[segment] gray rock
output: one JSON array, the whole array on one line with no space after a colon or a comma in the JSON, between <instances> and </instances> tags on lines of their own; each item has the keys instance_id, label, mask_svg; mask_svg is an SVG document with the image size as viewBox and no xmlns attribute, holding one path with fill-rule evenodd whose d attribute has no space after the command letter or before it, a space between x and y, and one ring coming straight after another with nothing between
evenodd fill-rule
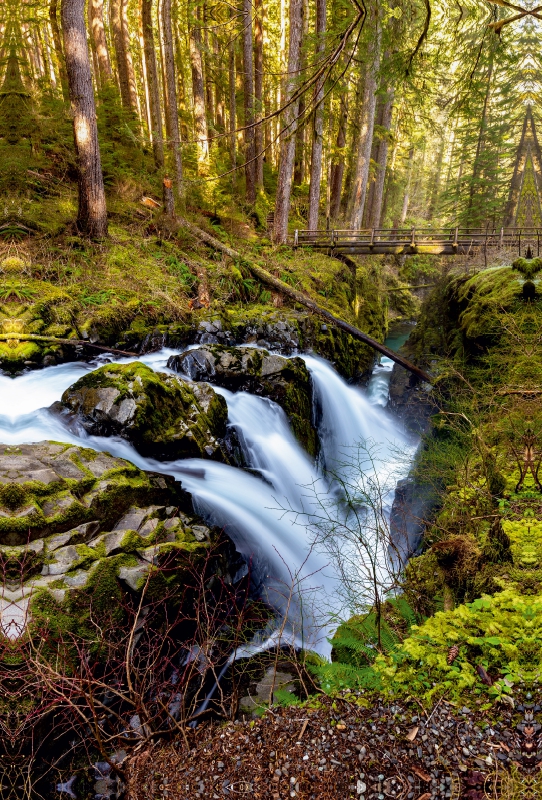
<instances>
[{"instance_id":1,"label":"gray rock","mask_svg":"<svg viewBox=\"0 0 542 800\"><path fill-rule=\"evenodd\" d=\"M72 533L68 532L63 534L59 534L55 536L49 537L47 540L47 548L48 552L54 551L70 542L72 537Z\"/></svg>"},{"instance_id":2,"label":"gray rock","mask_svg":"<svg viewBox=\"0 0 542 800\"><path fill-rule=\"evenodd\" d=\"M151 567L150 563L143 563L132 567L120 567L118 578L123 581L134 591L138 591L141 587Z\"/></svg>"},{"instance_id":3,"label":"gray rock","mask_svg":"<svg viewBox=\"0 0 542 800\"><path fill-rule=\"evenodd\" d=\"M81 559L75 547L71 545L64 547L62 547L55 551L54 556L55 560L51 563L43 566L41 574L45 576L50 575L61 575L67 572L75 566Z\"/></svg>"}]
</instances>

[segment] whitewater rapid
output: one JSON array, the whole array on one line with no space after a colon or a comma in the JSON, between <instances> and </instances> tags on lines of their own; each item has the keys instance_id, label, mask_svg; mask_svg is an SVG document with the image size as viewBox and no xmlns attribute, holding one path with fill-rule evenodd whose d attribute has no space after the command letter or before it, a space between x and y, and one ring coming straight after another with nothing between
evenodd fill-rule
<instances>
[{"instance_id":1,"label":"whitewater rapid","mask_svg":"<svg viewBox=\"0 0 542 800\"><path fill-rule=\"evenodd\" d=\"M321 451L318 465L314 463L295 440L284 411L269 399L218 389L228 403L228 424L236 427L246 461L252 472L208 460L188 459L165 463L142 457L128 442L116 437L94 437L64 426L60 417L48 409L77 378L109 361L102 356L91 363L77 362L49 367L13 378L0 375L0 442L11 445L48 440L62 441L103 451L128 460L141 468L172 475L191 493L196 511L210 523L222 527L251 566L252 574L263 598L276 610L278 619L287 621L281 627L282 639L329 654L328 638L338 617L348 613L339 598L340 574L325 549L314 546L314 534L309 523L315 493L325 495L331 485L323 476L323 469L334 471L338 476L349 477L349 452L357 443L369 441L377 454L372 468L392 474L394 480L404 475L408 465L396 453L413 449L396 422L385 410L381 386L375 392L375 383L380 377L377 367L367 391L348 385L325 360L311 356L303 356L312 377ZM155 370L171 372L166 366L168 358L180 351L167 349L138 358ZM389 508L394 494L390 491L386 501ZM136 359L124 358L121 363Z\"/></svg>"}]
</instances>

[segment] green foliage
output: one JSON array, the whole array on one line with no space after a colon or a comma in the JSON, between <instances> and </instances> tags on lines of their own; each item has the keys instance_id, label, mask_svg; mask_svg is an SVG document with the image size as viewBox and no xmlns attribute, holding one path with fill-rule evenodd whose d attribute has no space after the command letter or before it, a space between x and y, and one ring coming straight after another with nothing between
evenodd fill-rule
<instances>
[{"instance_id":1,"label":"green foliage","mask_svg":"<svg viewBox=\"0 0 542 800\"><path fill-rule=\"evenodd\" d=\"M526 597L511 589L507 589L491 597L486 596L447 612L438 612L419 627L414 627L410 635L390 657L378 656L374 667L387 693L400 694L412 694L429 699L445 690L450 698L460 699L468 693L475 698L484 695L490 698L518 683L530 685L541 677L542 663L542 597ZM493 686L485 686L476 669L477 665L483 667L493 679ZM448 652L453 645L459 645L459 654L452 663L448 664Z\"/></svg>"}]
</instances>

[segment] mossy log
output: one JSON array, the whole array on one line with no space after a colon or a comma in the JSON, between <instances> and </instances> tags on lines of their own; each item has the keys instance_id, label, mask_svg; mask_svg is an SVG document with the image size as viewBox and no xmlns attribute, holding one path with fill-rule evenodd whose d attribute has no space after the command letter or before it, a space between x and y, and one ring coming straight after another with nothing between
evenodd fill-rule
<instances>
[{"instance_id":1,"label":"mossy log","mask_svg":"<svg viewBox=\"0 0 542 800\"><path fill-rule=\"evenodd\" d=\"M0 341L17 341L26 340L50 342L61 344L88 346L97 349L116 354L127 356L137 356L138 353L116 349L108 346L95 344L87 340L70 339L51 336L46 336L31 334L16 332L17 333L0 334Z\"/></svg>"},{"instance_id":2,"label":"mossy log","mask_svg":"<svg viewBox=\"0 0 542 800\"><path fill-rule=\"evenodd\" d=\"M233 260L238 262L242 262L258 280L306 307L318 315L389 358L415 375L423 381L430 383L432 380L428 374L421 369L354 326L335 316L302 293L297 291L279 279L275 277L254 262L228 246L184 218L179 217L178 222L195 237L206 243L214 249L223 252Z\"/></svg>"}]
</instances>

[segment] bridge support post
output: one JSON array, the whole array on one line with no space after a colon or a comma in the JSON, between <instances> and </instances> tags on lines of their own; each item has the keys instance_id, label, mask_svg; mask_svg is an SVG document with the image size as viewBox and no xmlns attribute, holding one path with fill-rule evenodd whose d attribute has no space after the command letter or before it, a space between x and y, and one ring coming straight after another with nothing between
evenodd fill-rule
<instances>
[{"instance_id":1,"label":"bridge support post","mask_svg":"<svg viewBox=\"0 0 542 800\"><path fill-rule=\"evenodd\" d=\"M294 248L295 250L298 246L299 237L298 234L298 230L297 228L294 232Z\"/></svg>"}]
</instances>

